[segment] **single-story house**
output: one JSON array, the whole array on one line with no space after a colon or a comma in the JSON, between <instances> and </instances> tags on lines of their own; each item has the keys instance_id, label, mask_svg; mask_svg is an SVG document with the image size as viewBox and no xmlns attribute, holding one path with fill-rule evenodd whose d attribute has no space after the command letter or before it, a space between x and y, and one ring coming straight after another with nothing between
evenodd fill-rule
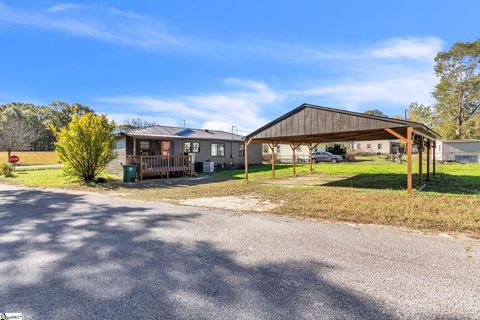
<instances>
[{"instance_id":1,"label":"single-story house","mask_svg":"<svg viewBox=\"0 0 480 320\"><path fill-rule=\"evenodd\" d=\"M356 152L374 154L387 154L396 153L400 152L401 146L400 142L397 140L373 140L369 141L362 141L350 142L350 148Z\"/></svg>"},{"instance_id":2,"label":"single-story house","mask_svg":"<svg viewBox=\"0 0 480 320\"><path fill-rule=\"evenodd\" d=\"M286 144L280 144L276 146L275 153L275 158L277 162L284 163L292 163L292 157L293 153L290 145ZM309 153L310 151L307 145L301 145L296 148L295 152L297 160L297 162L309 162ZM326 151L326 144L320 144L311 150L314 152ZM266 158L270 159L272 151L267 145L264 145L264 155L266 155Z\"/></svg>"},{"instance_id":3,"label":"single-story house","mask_svg":"<svg viewBox=\"0 0 480 320\"><path fill-rule=\"evenodd\" d=\"M471 163L480 162L480 140L444 140L442 141L437 141L435 151L436 159L443 162L448 162L453 161L458 162Z\"/></svg>"},{"instance_id":4,"label":"single-story house","mask_svg":"<svg viewBox=\"0 0 480 320\"><path fill-rule=\"evenodd\" d=\"M116 135L114 147L116 158L108 164L107 170L113 173L122 174L122 164L133 163L137 164L140 179L146 176L168 176L172 174L188 174L194 171L202 171L203 163L207 162L217 168L239 168L244 166L245 146L242 136L228 132L217 130L184 128L167 126L153 126L149 127L126 130L119 130ZM249 147L248 158L249 164L262 164L262 154L261 145Z\"/></svg>"}]
</instances>

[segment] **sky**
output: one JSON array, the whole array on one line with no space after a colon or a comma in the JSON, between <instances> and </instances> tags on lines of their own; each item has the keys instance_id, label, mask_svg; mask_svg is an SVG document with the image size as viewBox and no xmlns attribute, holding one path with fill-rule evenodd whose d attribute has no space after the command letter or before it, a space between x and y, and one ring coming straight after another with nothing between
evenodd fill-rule
<instances>
[{"instance_id":1,"label":"sky","mask_svg":"<svg viewBox=\"0 0 480 320\"><path fill-rule=\"evenodd\" d=\"M233 125L239 133L249 132L304 103L309 103L361 112L377 108L389 116L403 115L410 102L429 104L434 102L431 94L437 81L433 68L435 55L459 41L472 41L478 38L478 16L480 1L319 1L221 1L87 1L75 2L0 0L0 104L14 101L44 104L59 100L87 105L119 123L131 118L139 118L167 125L206 128L230 131Z\"/></svg>"}]
</instances>

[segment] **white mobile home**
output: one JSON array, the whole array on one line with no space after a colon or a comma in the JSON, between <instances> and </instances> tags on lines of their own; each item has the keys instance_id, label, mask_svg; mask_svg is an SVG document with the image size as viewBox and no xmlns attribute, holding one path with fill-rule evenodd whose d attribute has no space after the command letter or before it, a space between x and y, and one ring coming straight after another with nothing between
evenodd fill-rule
<instances>
[{"instance_id":1,"label":"white mobile home","mask_svg":"<svg viewBox=\"0 0 480 320\"><path fill-rule=\"evenodd\" d=\"M436 160L444 162L461 162L465 163L480 162L480 140L445 140L443 141L437 141L435 151Z\"/></svg>"}]
</instances>

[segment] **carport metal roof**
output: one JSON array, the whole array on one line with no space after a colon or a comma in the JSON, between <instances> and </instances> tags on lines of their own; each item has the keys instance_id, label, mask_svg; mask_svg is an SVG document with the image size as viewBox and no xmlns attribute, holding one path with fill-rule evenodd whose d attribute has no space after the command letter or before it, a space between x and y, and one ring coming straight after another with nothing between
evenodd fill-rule
<instances>
[{"instance_id":1,"label":"carport metal roof","mask_svg":"<svg viewBox=\"0 0 480 320\"><path fill-rule=\"evenodd\" d=\"M416 144L419 148L419 171L420 183L423 188L422 153L424 147L427 151L427 182L430 178L430 159L431 151L435 146L435 141L441 137L437 132L420 123L399 119L371 115L309 104L303 104L244 137L246 144L245 169L246 179L248 179L248 144L253 143L265 143L269 145L272 151L272 176L275 177L275 147L279 144L290 144L292 149L293 169L295 175L295 149L302 144L308 144L311 154L312 146L320 143L393 139L400 139L406 143L408 165L407 180L408 193L412 193L412 145ZM433 174L435 174L435 155L433 151ZM310 170L312 170L312 161L310 155Z\"/></svg>"},{"instance_id":2,"label":"carport metal roof","mask_svg":"<svg viewBox=\"0 0 480 320\"><path fill-rule=\"evenodd\" d=\"M435 140L441 137L438 134L426 126L420 123L398 119L371 115L309 104L303 104L288 113L276 119L246 136L245 139L251 143L314 143L348 141L357 141L391 139L398 139L385 129L390 129L406 137L407 128L411 127L416 136L422 136L428 139Z\"/></svg>"}]
</instances>

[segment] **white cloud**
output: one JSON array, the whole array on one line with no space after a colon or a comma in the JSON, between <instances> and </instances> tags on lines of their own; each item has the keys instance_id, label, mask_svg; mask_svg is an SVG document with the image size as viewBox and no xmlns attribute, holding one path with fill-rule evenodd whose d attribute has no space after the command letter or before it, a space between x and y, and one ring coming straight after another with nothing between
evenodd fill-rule
<instances>
[{"instance_id":1,"label":"white cloud","mask_svg":"<svg viewBox=\"0 0 480 320\"><path fill-rule=\"evenodd\" d=\"M84 6L81 13L77 12L80 5L66 4L56 4L43 12L19 11L6 6L0 7L0 21L27 27L30 27L97 39L114 43L131 46L140 47L148 49L160 49L166 47L181 47L185 45L185 40L169 32L164 24L156 20L151 19L145 16L128 11L124 11L111 7L107 8L103 6L88 7Z\"/></svg>"},{"instance_id":2,"label":"white cloud","mask_svg":"<svg viewBox=\"0 0 480 320\"><path fill-rule=\"evenodd\" d=\"M330 101L336 105L344 106L352 110L356 110L360 107L373 106L380 108L391 107L397 105L408 106L410 102L417 101L422 103L429 104L433 102L431 95L435 82L435 78L432 73L424 72L426 73L414 73L395 76L382 75L376 78L368 78L356 80L342 80L332 84L314 87L294 92L292 94Z\"/></svg>"},{"instance_id":3,"label":"white cloud","mask_svg":"<svg viewBox=\"0 0 480 320\"><path fill-rule=\"evenodd\" d=\"M178 126L186 119L187 126L230 131L232 126L237 126L240 131L250 131L268 122L262 115L262 111L273 104L282 101L284 97L273 90L263 83L255 81L235 79L230 78L224 81L228 84L238 86L237 90L214 93L181 96L170 98L159 98L147 96L121 96L100 98L96 101L111 110L132 110L133 114L144 115L150 115L161 117L161 123L174 123ZM108 114L117 119L132 118L132 113L123 114L116 112Z\"/></svg>"},{"instance_id":4,"label":"white cloud","mask_svg":"<svg viewBox=\"0 0 480 320\"><path fill-rule=\"evenodd\" d=\"M402 38L389 39L372 45L370 49L361 48L347 52L338 52L338 56L344 58L339 60L331 59L329 67L334 70L339 70L338 76L332 77L327 81L322 79L317 82L312 81L288 92L290 96L300 96L304 100L312 100L336 106L343 106L353 110L359 110L371 107L375 107L383 110L390 114L401 113L411 102L416 101L426 104L432 104L434 100L431 94L437 81L433 68L435 55L442 49L443 42L441 39L429 37L419 38Z\"/></svg>"},{"instance_id":5,"label":"white cloud","mask_svg":"<svg viewBox=\"0 0 480 320\"><path fill-rule=\"evenodd\" d=\"M372 49L369 53L374 57L381 58L387 58L391 59L398 58L423 59L431 59L441 50L443 43L441 39L433 37L426 37L420 38L411 37L407 38L396 38L390 39L379 44L377 48Z\"/></svg>"},{"instance_id":6,"label":"white cloud","mask_svg":"<svg viewBox=\"0 0 480 320\"><path fill-rule=\"evenodd\" d=\"M76 10L81 8L81 6L77 4L69 3L59 3L57 4L56 4L47 9L48 12L61 12L69 10Z\"/></svg>"}]
</instances>

